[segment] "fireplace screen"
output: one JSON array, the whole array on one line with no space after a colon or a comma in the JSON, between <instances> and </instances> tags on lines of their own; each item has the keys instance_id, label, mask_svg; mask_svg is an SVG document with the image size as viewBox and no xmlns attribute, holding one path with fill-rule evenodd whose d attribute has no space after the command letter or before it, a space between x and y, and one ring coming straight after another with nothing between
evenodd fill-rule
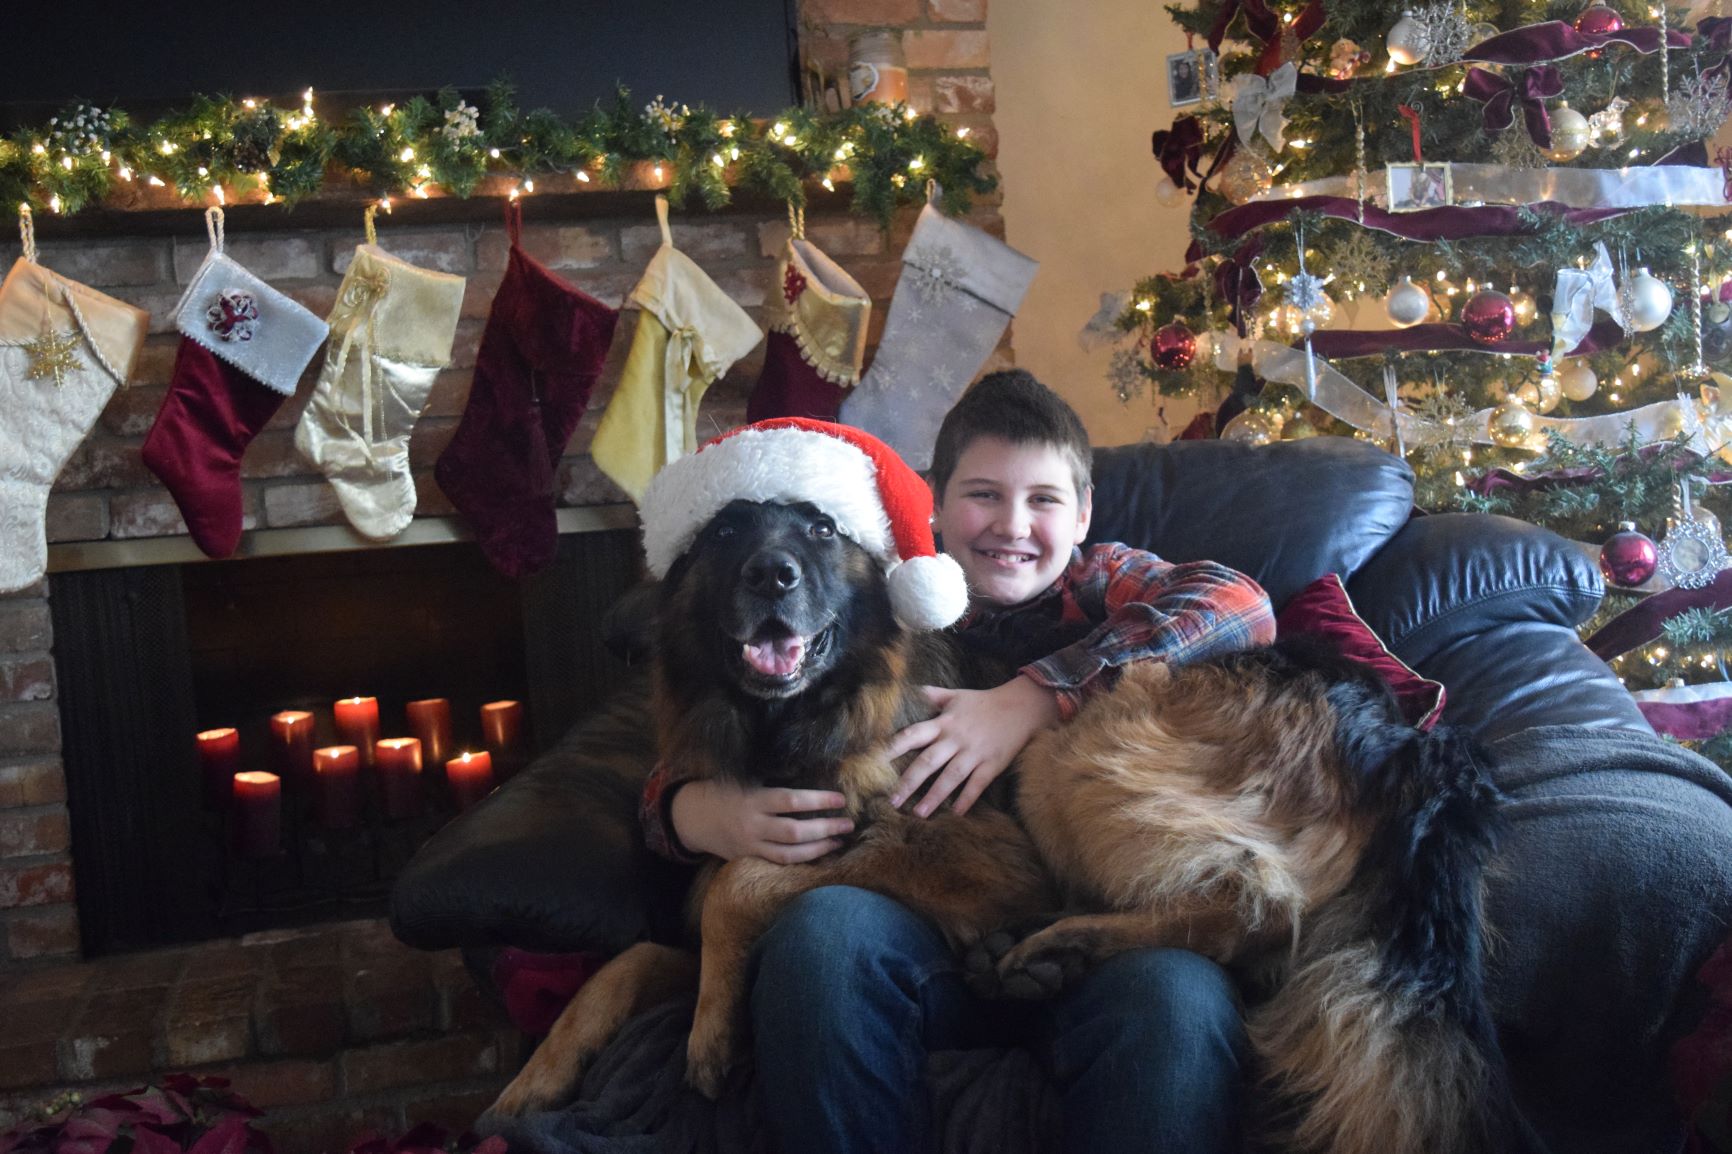
<instances>
[{"instance_id":1,"label":"fireplace screen","mask_svg":"<svg viewBox=\"0 0 1732 1154\"><path fill-rule=\"evenodd\" d=\"M636 576L638 546L631 530L566 535L553 568L519 583L497 576L472 546L453 544L55 574L50 589L79 914L86 956L382 912L394 875L427 836L551 744L619 681L622 665L601 644L601 617Z\"/></svg>"}]
</instances>

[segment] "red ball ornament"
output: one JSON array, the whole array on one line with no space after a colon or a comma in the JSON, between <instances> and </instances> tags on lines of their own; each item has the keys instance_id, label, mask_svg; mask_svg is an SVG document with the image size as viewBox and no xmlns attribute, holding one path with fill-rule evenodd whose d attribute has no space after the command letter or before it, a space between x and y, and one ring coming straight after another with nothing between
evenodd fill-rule
<instances>
[{"instance_id":1,"label":"red ball ornament","mask_svg":"<svg viewBox=\"0 0 1732 1154\"><path fill-rule=\"evenodd\" d=\"M1575 31L1586 34L1610 34L1624 30L1624 23L1620 14L1614 9L1604 4L1595 3L1581 12L1574 21Z\"/></svg>"},{"instance_id":2,"label":"red ball ornament","mask_svg":"<svg viewBox=\"0 0 1732 1154\"><path fill-rule=\"evenodd\" d=\"M1492 344L1503 340L1513 331L1516 321L1516 309L1510 297L1494 290L1481 290L1468 299L1462 307L1461 322L1469 337L1480 344Z\"/></svg>"},{"instance_id":3,"label":"red ball ornament","mask_svg":"<svg viewBox=\"0 0 1732 1154\"><path fill-rule=\"evenodd\" d=\"M1197 337L1182 320L1175 320L1155 331L1151 344L1151 359L1161 369L1175 371L1187 368L1194 358L1197 350Z\"/></svg>"},{"instance_id":4,"label":"red ball ornament","mask_svg":"<svg viewBox=\"0 0 1732 1154\"><path fill-rule=\"evenodd\" d=\"M1640 586L1655 574L1658 563L1657 548L1653 540L1635 529L1634 522L1620 522L1619 530L1603 543L1599 557L1599 566L1605 580L1614 585L1625 587Z\"/></svg>"}]
</instances>

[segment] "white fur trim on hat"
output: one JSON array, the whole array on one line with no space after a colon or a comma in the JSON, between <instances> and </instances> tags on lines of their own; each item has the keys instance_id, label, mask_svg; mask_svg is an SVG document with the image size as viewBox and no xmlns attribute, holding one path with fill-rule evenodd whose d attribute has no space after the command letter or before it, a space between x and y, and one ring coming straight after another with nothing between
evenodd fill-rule
<instances>
[{"instance_id":1,"label":"white fur trim on hat","mask_svg":"<svg viewBox=\"0 0 1732 1154\"><path fill-rule=\"evenodd\" d=\"M878 493L875 467L865 453L837 437L804 430L747 428L666 465L647 486L640 509L647 566L656 578L662 578L710 520L732 500L814 504L834 520L839 530L884 563L894 558L890 526Z\"/></svg>"}]
</instances>

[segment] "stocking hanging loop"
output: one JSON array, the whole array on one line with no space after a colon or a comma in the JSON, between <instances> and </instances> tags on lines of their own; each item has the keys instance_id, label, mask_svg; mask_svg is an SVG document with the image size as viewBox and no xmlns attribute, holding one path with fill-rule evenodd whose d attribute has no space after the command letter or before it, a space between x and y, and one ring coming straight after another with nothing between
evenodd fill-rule
<instances>
[{"instance_id":1,"label":"stocking hanging loop","mask_svg":"<svg viewBox=\"0 0 1732 1154\"><path fill-rule=\"evenodd\" d=\"M363 221L365 240L368 245L377 245L377 240L375 224L375 218L380 205L376 202L367 204L364 210ZM390 206L385 201L385 206L388 212Z\"/></svg>"},{"instance_id":2,"label":"stocking hanging loop","mask_svg":"<svg viewBox=\"0 0 1732 1154\"><path fill-rule=\"evenodd\" d=\"M505 221L509 242L513 248L518 247L521 241L522 213L521 203L515 199L508 199L505 205Z\"/></svg>"},{"instance_id":3,"label":"stocking hanging loop","mask_svg":"<svg viewBox=\"0 0 1732 1154\"><path fill-rule=\"evenodd\" d=\"M662 237L663 245L672 247L672 240L669 222L669 204L667 198L658 193L655 199L655 206Z\"/></svg>"},{"instance_id":4,"label":"stocking hanging loop","mask_svg":"<svg viewBox=\"0 0 1732 1154\"><path fill-rule=\"evenodd\" d=\"M804 206L798 206L792 201L788 201L788 215L791 234L794 239L804 239Z\"/></svg>"},{"instance_id":5,"label":"stocking hanging loop","mask_svg":"<svg viewBox=\"0 0 1732 1154\"><path fill-rule=\"evenodd\" d=\"M223 251L225 242L224 225L224 214L221 208L213 206L206 210L205 217L207 232L212 250L219 253Z\"/></svg>"},{"instance_id":6,"label":"stocking hanging loop","mask_svg":"<svg viewBox=\"0 0 1732 1154\"><path fill-rule=\"evenodd\" d=\"M38 252L35 243L34 223L32 211L28 203L21 203L19 210L19 226L23 258L31 264L37 263Z\"/></svg>"},{"instance_id":7,"label":"stocking hanging loop","mask_svg":"<svg viewBox=\"0 0 1732 1154\"><path fill-rule=\"evenodd\" d=\"M935 179L928 179L925 190L927 204L936 207L942 195L942 188Z\"/></svg>"}]
</instances>

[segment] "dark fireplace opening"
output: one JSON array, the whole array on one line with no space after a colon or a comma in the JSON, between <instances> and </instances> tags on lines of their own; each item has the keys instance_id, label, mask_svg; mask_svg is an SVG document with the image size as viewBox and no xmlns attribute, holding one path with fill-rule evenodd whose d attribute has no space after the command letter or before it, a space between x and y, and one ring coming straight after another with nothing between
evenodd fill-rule
<instances>
[{"instance_id":1,"label":"dark fireplace opening","mask_svg":"<svg viewBox=\"0 0 1732 1154\"><path fill-rule=\"evenodd\" d=\"M86 956L382 913L394 876L430 834L554 742L619 681L623 666L601 643L601 617L638 574L636 533L622 530L565 535L552 568L518 583L501 577L466 543L60 573L50 581L79 918ZM424 704L412 720L407 705L434 698L448 703L450 749L435 750ZM411 743L399 742L372 765L367 737L406 738L421 733L419 767L410 764ZM342 707L350 727L339 724L338 701L373 698L377 732L365 735L354 721L366 703ZM445 760L475 754L448 780ZM515 739L500 729L514 714L520 721ZM485 750L493 774L473 775ZM311 714L309 719L271 721L285 712ZM322 752L341 745L359 746L355 754ZM311 734L284 742L290 728Z\"/></svg>"}]
</instances>

